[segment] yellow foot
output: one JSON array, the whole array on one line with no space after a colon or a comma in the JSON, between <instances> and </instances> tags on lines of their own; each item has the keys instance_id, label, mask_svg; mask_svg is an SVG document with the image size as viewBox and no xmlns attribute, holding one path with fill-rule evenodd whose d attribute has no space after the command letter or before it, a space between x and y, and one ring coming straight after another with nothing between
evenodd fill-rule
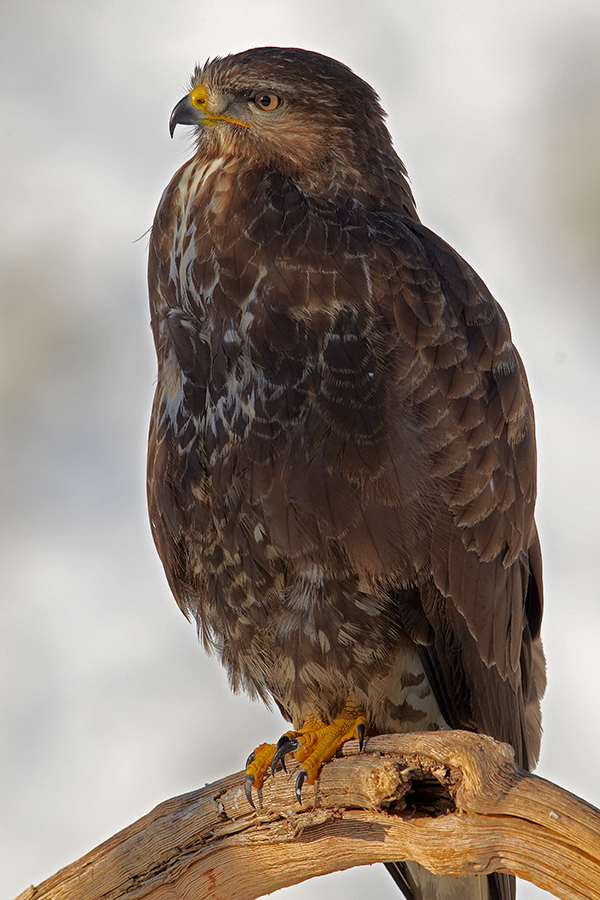
<instances>
[{"instance_id":1,"label":"yellow foot","mask_svg":"<svg viewBox=\"0 0 600 900\"><path fill-rule=\"evenodd\" d=\"M253 750L246 762L246 773L244 786L247 799L251 806L255 808L251 793L253 785L258 790L262 785L267 770L272 767L273 758L277 749L277 744L271 744L263 743ZM281 764L285 769L285 763Z\"/></svg>"},{"instance_id":2,"label":"yellow foot","mask_svg":"<svg viewBox=\"0 0 600 900\"><path fill-rule=\"evenodd\" d=\"M351 697L347 702L341 714L330 724L326 724L312 714L307 717L302 728L298 731L289 731L282 736L276 745L270 744L261 744L249 757L246 768L245 791L249 803L254 807L252 799L252 787L259 788L269 767L273 775L279 765L285 770L285 756L292 753L296 760L304 764L296 778L295 787L295 796L301 804L301 789L305 781L312 785L316 780L323 764L329 761L346 741L358 738L362 750L367 724L363 709Z\"/></svg>"}]
</instances>

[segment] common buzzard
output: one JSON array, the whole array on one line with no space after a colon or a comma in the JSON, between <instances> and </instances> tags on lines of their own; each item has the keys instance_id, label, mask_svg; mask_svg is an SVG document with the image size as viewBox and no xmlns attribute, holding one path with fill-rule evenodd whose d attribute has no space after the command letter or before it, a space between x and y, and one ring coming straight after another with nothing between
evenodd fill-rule
<instances>
[{"instance_id":1,"label":"common buzzard","mask_svg":"<svg viewBox=\"0 0 600 900\"><path fill-rule=\"evenodd\" d=\"M150 431L147 487L153 535L171 588L183 613L195 619L205 645L221 658L233 687L275 704L294 725L279 744L262 748L247 768L248 795L285 753L295 751L304 764L296 786L315 781L321 766L349 736L454 727L484 732L513 745L519 765L532 768L539 751L544 662L539 636L542 606L541 555L534 519L536 460L533 411L525 373L502 310L474 271L451 247L420 223L403 163L394 151L376 92L343 64L301 49L261 48L210 61L194 72L190 92L175 106L170 125L196 125L196 152L177 172L162 196L152 230L149 266L151 318L158 359L158 378ZM515 881L505 874L464 879L436 878L412 862L390 867L407 898L513 898Z\"/></svg>"}]
</instances>

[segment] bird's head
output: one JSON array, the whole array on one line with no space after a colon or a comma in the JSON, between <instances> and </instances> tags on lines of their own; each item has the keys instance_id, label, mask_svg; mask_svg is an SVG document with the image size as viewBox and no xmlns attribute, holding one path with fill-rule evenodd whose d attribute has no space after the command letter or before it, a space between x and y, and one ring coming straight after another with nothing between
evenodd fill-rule
<instances>
[{"instance_id":1,"label":"bird's head","mask_svg":"<svg viewBox=\"0 0 600 900\"><path fill-rule=\"evenodd\" d=\"M194 72L190 91L174 108L170 121L171 136L178 124L197 126L198 154L208 159L225 156L247 159L295 180L303 186L326 187L334 183L347 185L350 194L371 179L395 169L404 174L403 166L393 149L378 97L374 90L342 63L328 57L301 49L264 47L209 61Z\"/></svg>"}]
</instances>

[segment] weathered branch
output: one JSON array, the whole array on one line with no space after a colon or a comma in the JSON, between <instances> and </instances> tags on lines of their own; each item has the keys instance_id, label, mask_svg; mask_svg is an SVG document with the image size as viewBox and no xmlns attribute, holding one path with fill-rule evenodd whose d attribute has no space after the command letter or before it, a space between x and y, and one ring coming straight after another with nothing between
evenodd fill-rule
<instances>
[{"instance_id":1,"label":"weathered branch","mask_svg":"<svg viewBox=\"0 0 600 900\"><path fill-rule=\"evenodd\" d=\"M507 870L566 900L600 900L600 812L566 791L515 766L511 748L482 736L461 731L371 737L360 755L355 741L345 745L344 754L324 767L316 789L304 787L302 808L293 799L293 776L280 773L264 782L257 811L252 811L244 797L241 772L200 790L173 798L38 886L24 891L17 900L119 900L193 898L197 900L249 900L311 877L364 864L412 858L437 874L464 875Z\"/></svg>"}]
</instances>

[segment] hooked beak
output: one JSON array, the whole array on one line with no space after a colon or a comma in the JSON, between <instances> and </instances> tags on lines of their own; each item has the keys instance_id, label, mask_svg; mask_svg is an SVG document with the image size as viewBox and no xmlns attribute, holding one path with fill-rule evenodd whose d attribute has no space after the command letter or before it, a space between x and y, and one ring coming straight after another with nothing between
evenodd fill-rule
<instances>
[{"instance_id":1,"label":"hooked beak","mask_svg":"<svg viewBox=\"0 0 600 900\"><path fill-rule=\"evenodd\" d=\"M171 138L173 138L175 128L178 124L183 125L199 125L205 120L206 114L192 104L189 93L182 98L172 111L169 122L169 130Z\"/></svg>"}]
</instances>

